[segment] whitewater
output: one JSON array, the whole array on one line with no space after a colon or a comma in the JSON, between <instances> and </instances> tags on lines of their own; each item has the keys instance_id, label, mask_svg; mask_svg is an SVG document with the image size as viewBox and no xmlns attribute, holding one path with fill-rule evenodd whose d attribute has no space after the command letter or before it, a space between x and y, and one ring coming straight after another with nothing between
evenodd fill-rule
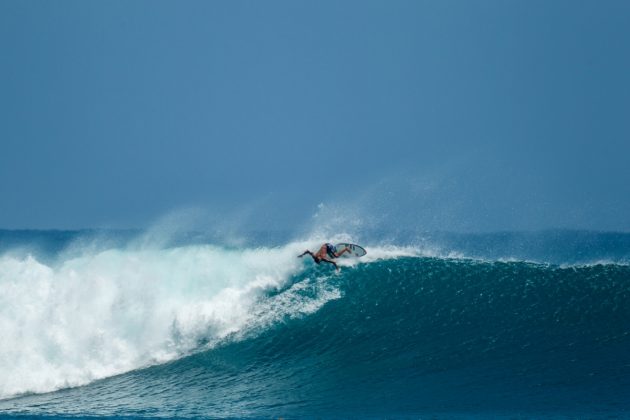
<instances>
[{"instance_id":1,"label":"whitewater","mask_svg":"<svg viewBox=\"0 0 630 420\"><path fill-rule=\"evenodd\" d=\"M296 296L302 287L299 283L275 298L263 298L265 292L285 287L304 267L303 261L296 258L296 254L309 247L314 249L317 244L309 241L270 248L233 249L210 245L200 245L161 249L112 249L60 260L48 266L31 255L20 257L5 255L0 258L0 328L3 338L0 348L1 359L0 399L26 393L39 393L86 384L92 381L178 358L203 348L212 347L228 337L235 339L265 328L286 316L299 316L314 312L329 300L340 298L340 292L322 281L315 297L300 300ZM376 248L362 262L414 254L414 249ZM322 269L321 280L334 273Z\"/></svg>"},{"instance_id":2,"label":"whitewater","mask_svg":"<svg viewBox=\"0 0 630 420\"><path fill-rule=\"evenodd\" d=\"M340 272L295 257L305 249L317 249L323 238L231 245L186 239L169 244L153 244L130 235L112 234L116 242L80 232L4 232L0 238L0 413L7 415L58 415L226 417L365 415L526 416L629 416L630 369L630 276L628 234L544 233L529 250L509 248L504 236L471 237L426 235L386 242L379 238L364 241L369 255L360 259L342 259ZM481 251L469 246L482 240L487 244ZM575 249L581 249L580 259L569 260ZM539 258L546 246L548 259ZM333 240L352 240L343 234Z\"/></svg>"}]
</instances>

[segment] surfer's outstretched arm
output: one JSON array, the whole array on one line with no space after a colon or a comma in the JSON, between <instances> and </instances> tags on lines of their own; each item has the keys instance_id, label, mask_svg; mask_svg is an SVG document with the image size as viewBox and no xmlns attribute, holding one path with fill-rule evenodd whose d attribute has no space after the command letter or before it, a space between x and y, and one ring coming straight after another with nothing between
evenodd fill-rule
<instances>
[{"instance_id":1,"label":"surfer's outstretched arm","mask_svg":"<svg viewBox=\"0 0 630 420\"><path fill-rule=\"evenodd\" d=\"M305 251L305 252L299 255L298 254L298 258L300 258L307 254L311 255L312 256L313 256L312 252L308 250Z\"/></svg>"}]
</instances>

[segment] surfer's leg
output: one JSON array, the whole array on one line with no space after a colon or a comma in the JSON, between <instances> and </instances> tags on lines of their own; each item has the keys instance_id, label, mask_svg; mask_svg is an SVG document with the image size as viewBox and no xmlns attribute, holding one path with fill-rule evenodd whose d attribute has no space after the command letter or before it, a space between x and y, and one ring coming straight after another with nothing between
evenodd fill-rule
<instances>
[{"instance_id":1,"label":"surfer's leg","mask_svg":"<svg viewBox=\"0 0 630 420\"><path fill-rule=\"evenodd\" d=\"M336 257L338 257L342 255L347 252L350 252L350 249L346 247L344 247L340 252L336 253Z\"/></svg>"}]
</instances>

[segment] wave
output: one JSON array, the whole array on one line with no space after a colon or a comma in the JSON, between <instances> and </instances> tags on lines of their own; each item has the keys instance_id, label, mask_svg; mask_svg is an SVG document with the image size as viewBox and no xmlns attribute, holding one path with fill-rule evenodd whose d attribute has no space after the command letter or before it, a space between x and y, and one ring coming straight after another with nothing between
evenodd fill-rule
<instances>
[{"instance_id":1,"label":"wave","mask_svg":"<svg viewBox=\"0 0 630 420\"><path fill-rule=\"evenodd\" d=\"M212 346L228 337L242 336L264 328L280 318L314 312L326 302L339 297L339 292L321 282L315 294L306 300L297 300L303 286L295 284L286 292L271 300L263 298L268 291L281 289L304 273L305 262L296 258L297 252L314 243L290 243L282 247L241 249L204 245L159 249L111 249L60 260L46 264L29 255L22 257L7 255L0 256L0 328L3 338L0 348L1 361L0 397L4 398L27 392L41 393L78 385L154 364L169 361L198 350L201 345ZM388 247L382 250L374 249L365 262L411 254L413 250Z\"/></svg>"},{"instance_id":2,"label":"wave","mask_svg":"<svg viewBox=\"0 0 630 420\"><path fill-rule=\"evenodd\" d=\"M516 412L530 415L553 412L573 413L577 416L617 413L629 409L626 396L630 388L630 331L627 326L630 270L628 266L612 264L566 268L521 262L493 262L421 256L390 255L387 249L384 258L348 267L337 273L306 263L293 265L297 243L285 248L236 252L232 257L244 262L249 252L267 263L272 255L287 266L276 273L254 286L248 281L224 295L220 286L207 300L227 295L229 304L209 310L203 305L163 306L179 310L153 309L154 313L171 315L153 326L153 334L161 339L141 340L119 332L119 343L94 352L93 347L84 347L85 358L74 371L94 375L93 365L113 363L102 354L128 358L128 373L65 391L61 399L51 394L19 398L0 403L0 410L34 413L146 414L222 417L293 415L411 415L425 413ZM113 324L135 334L152 325L150 319L130 309L122 312L131 325ZM170 250L181 258L182 253L196 255L217 252L213 247ZM138 370L158 360L150 357L132 359L130 355L164 355L169 362ZM84 334L70 343L78 347L94 338L79 327L73 331ZM62 374L68 370L53 371L46 363L38 380ZM190 282L172 294L189 296ZM135 324L140 317L146 322L141 329ZM76 376L85 382L95 377Z\"/></svg>"},{"instance_id":3,"label":"wave","mask_svg":"<svg viewBox=\"0 0 630 420\"><path fill-rule=\"evenodd\" d=\"M368 256L357 260L341 260L341 272L295 257L305 249L315 247L320 239L269 247L226 247L200 244L159 248L141 246L79 247L47 259L7 252L0 257L0 372L0 413L119 415L208 416L385 415L450 414L504 410L511 415L526 406L530 410L593 415L595 409L616 415L630 409L625 397L630 390L630 332L629 328L630 267L623 263L557 265L548 263L473 258L432 246L367 246ZM63 395L41 394L62 389Z\"/></svg>"}]
</instances>

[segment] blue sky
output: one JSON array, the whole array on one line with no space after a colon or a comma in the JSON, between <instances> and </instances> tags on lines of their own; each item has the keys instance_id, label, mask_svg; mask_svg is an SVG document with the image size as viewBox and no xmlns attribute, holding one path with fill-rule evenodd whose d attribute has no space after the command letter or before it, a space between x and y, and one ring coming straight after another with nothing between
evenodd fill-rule
<instances>
[{"instance_id":1,"label":"blue sky","mask_svg":"<svg viewBox=\"0 0 630 420\"><path fill-rule=\"evenodd\" d=\"M262 229L290 228L309 221L321 202L331 211L359 214L381 226L406 226L427 230L480 231L564 228L630 231L630 1L119 1L6 1L0 2L0 228L144 227L169 212L194 209L214 215L238 215L251 227Z\"/></svg>"}]
</instances>

